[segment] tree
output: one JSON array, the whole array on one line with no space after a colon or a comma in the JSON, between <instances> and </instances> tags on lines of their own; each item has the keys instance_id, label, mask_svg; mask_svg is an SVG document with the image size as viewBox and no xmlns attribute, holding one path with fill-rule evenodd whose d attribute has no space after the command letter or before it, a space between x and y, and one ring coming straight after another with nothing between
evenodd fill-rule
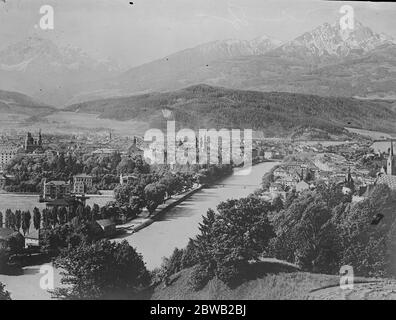
<instances>
[{"instance_id":1,"label":"tree","mask_svg":"<svg viewBox=\"0 0 396 320\"><path fill-rule=\"evenodd\" d=\"M125 240L121 243L116 243L105 240L102 240L92 244L82 244L71 250L63 251L54 263L56 267L66 270L62 274L62 284L66 285L66 288L58 289L54 291L54 296L63 299L102 299L123 298L130 297L138 293L140 289L148 285L149 279L149 275L141 256Z\"/></svg>"},{"instance_id":2,"label":"tree","mask_svg":"<svg viewBox=\"0 0 396 320\"><path fill-rule=\"evenodd\" d=\"M15 230L16 228L16 221L15 214L9 209L7 209L6 212L5 220L5 224L6 228L13 229Z\"/></svg>"},{"instance_id":3,"label":"tree","mask_svg":"<svg viewBox=\"0 0 396 320\"><path fill-rule=\"evenodd\" d=\"M93 206L92 211L92 215L94 220L96 220L100 219L100 209L99 205L95 203Z\"/></svg>"},{"instance_id":4,"label":"tree","mask_svg":"<svg viewBox=\"0 0 396 320\"><path fill-rule=\"evenodd\" d=\"M6 209L5 216L5 228L11 228L12 219L11 214L12 216L12 213L10 209Z\"/></svg>"},{"instance_id":5,"label":"tree","mask_svg":"<svg viewBox=\"0 0 396 320\"><path fill-rule=\"evenodd\" d=\"M58 211L58 220L60 224L64 224L68 222L68 216L67 209L65 207L61 207Z\"/></svg>"},{"instance_id":6,"label":"tree","mask_svg":"<svg viewBox=\"0 0 396 320\"><path fill-rule=\"evenodd\" d=\"M261 255L266 252L269 240L274 236L274 233L267 216L271 209L270 204L256 197L251 196L237 200L230 200L220 203L217 208L218 213L216 215L213 210L209 210L207 215L200 226L200 232L195 241L198 260L201 266L198 270L205 270L209 273L208 277L203 277L207 279L215 275L225 282L230 284L248 277L248 269L250 261L258 260ZM202 280L202 276L198 277Z\"/></svg>"},{"instance_id":7,"label":"tree","mask_svg":"<svg viewBox=\"0 0 396 320\"><path fill-rule=\"evenodd\" d=\"M273 200L272 205L273 210L277 212L283 209L284 207L283 202L281 196L278 196Z\"/></svg>"},{"instance_id":8,"label":"tree","mask_svg":"<svg viewBox=\"0 0 396 320\"><path fill-rule=\"evenodd\" d=\"M9 293L5 288L4 284L0 282L0 300L11 300L10 294Z\"/></svg>"},{"instance_id":9,"label":"tree","mask_svg":"<svg viewBox=\"0 0 396 320\"><path fill-rule=\"evenodd\" d=\"M36 206L33 210L33 224L35 229L38 230L40 229L41 225L41 215L40 211Z\"/></svg>"},{"instance_id":10,"label":"tree","mask_svg":"<svg viewBox=\"0 0 396 320\"><path fill-rule=\"evenodd\" d=\"M145 197L146 201L146 205L148 210L150 214L152 214L158 206L160 204L164 201L165 193L165 188L162 184L156 183L151 183L146 186L144 190Z\"/></svg>"},{"instance_id":11,"label":"tree","mask_svg":"<svg viewBox=\"0 0 396 320\"><path fill-rule=\"evenodd\" d=\"M58 223L58 207L53 207L48 213L49 217L49 221L50 225L54 228Z\"/></svg>"},{"instance_id":12,"label":"tree","mask_svg":"<svg viewBox=\"0 0 396 320\"><path fill-rule=\"evenodd\" d=\"M21 227L22 221L22 215L20 210L16 210L15 213L15 227L17 231L19 231Z\"/></svg>"},{"instance_id":13,"label":"tree","mask_svg":"<svg viewBox=\"0 0 396 320\"><path fill-rule=\"evenodd\" d=\"M22 214L22 229L25 236L28 231L29 231L31 223L31 214L29 210L28 211L24 211Z\"/></svg>"},{"instance_id":14,"label":"tree","mask_svg":"<svg viewBox=\"0 0 396 320\"><path fill-rule=\"evenodd\" d=\"M43 228L46 229L51 227L50 212L48 209L43 209L42 214L42 216Z\"/></svg>"},{"instance_id":15,"label":"tree","mask_svg":"<svg viewBox=\"0 0 396 320\"><path fill-rule=\"evenodd\" d=\"M3 228L3 214L0 210L0 228Z\"/></svg>"}]
</instances>

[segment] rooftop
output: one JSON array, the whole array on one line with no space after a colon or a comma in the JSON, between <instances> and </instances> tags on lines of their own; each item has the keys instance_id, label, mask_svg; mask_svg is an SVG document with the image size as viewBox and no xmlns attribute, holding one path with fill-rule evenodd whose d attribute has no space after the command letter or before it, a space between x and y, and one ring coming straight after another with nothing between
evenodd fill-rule
<instances>
[{"instance_id":1,"label":"rooftop","mask_svg":"<svg viewBox=\"0 0 396 320\"><path fill-rule=\"evenodd\" d=\"M382 175L377 179L376 184L384 184L388 185L390 189L395 190L396 190L396 176L392 175Z\"/></svg>"}]
</instances>

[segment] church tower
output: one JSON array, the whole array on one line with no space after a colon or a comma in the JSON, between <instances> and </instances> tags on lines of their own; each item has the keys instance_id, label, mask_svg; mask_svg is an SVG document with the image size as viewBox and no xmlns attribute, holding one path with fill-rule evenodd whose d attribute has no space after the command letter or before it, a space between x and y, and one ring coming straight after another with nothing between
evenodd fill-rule
<instances>
[{"instance_id":1,"label":"church tower","mask_svg":"<svg viewBox=\"0 0 396 320\"><path fill-rule=\"evenodd\" d=\"M42 139L41 128L39 131L38 146L40 146L41 148L42 144Z\"/></svg>"},{"instance_id":2,"label":"church tower","mask_svg":"<svg viewBox=\"0 0 396 320\"><path fill-rule=\"evenodd\" d=\"M393 140L391 140L391 143L389 157L387 163L387 174L390 175L396 175L396 158L394 154L393 144Z\"/></svg>"}]
</instances>

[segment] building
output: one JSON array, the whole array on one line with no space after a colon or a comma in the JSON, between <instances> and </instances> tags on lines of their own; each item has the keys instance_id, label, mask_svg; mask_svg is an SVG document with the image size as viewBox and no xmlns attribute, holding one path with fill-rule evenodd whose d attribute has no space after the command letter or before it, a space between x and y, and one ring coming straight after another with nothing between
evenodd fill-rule
<instances>
[{"instance_id":1,"label":"building","mask_svg":"<svg viewBox=\"0 0 396 320\"><path fill-rule=\"evenodd\" d=\"M375 185L384 184L385 184L392 190L396 190L396 158L394 154L393 142L391 139L391 142L389 152L389 156L387 162L386 173L384 173L384 170L381 170L375 183Z\"/></svg>"},{"instance_id":2,"label":"building","mask_svg":"<svg viewBox=\"0 0 396 320\"><path fill-rule=\"evenodd\" d=\"M311 189L310 188L310 185L303 180L302 180L296 184L295 189L297 192L301 192L307 190Z\"/></svg>"},{"instance_id":3,"label":"building","mask_svg":"<svg viewBox=\"0 0 396 320\"><path fill-rule=\"evenodd\" d=\"M108 219L104 219L100 220L97 220L96 222L100 227L103 230L105 238L106 237L110 237L114 236L117 232L115 223Z\"/></svg>"},{"instance_id":4,"label":"building","mask_svg":"<svg viewBox=\"0 0 396 320\"><path fill-rule=\"evenodd\" d=\"M393 140L391 140L390 147L389 156L387 162L387 175L395 176L396 174L396 158L394 154L393 144Z\"/></svg>"},{"instance_id":5,"label":"building","mask_svg":"<svg viewBox=\"0 0 396 320\"><path fill-rule=\"evenodd\" d=\"M33 138L32 134L29 131L27 134L25 138L24 147L24 151L27 153L31 153L38 150L42 150L42 142L41 129L40 131L37 140Z\"/></svg>"},{"instance_id":6,"label":"building","mask_svg":"<svg viewBox=\"0 0 396 320\"><path fill-rule=\"evenodd\" d=\"M281 177L281 178L283 177L287 177L289 173L288 172L287 170L282 167L280 167L276 168L273 172L273 176L276 178Z\"/></svg>"},{"instance_id":7,"label":"building","mask_svg":"<svg viewBox=\"0 0 396 320\"><path fill-rule=\"evenodd\" d=\"M15 176L11 175L8 175L2 174L0 176L0 189L4 189L4 187L9 183L7 182L11 181L15 179Z\"/></svg>"},{"instance_id":8,"label":"building","mask_svg":"<svg viewBox=\"0 0 396 320\"><path fill-rule=\"evenodd\" d=\"M17 153L17 148L7 147L2 147L4 148L0 148L0 170L3 172L9 162L14 158Z\"/></svg>"},{"instance_id":9,"label":"building","mask_svg":"<svg viewBox=\"0 0 396 320\"><path fill-rule=\"evenodd\" d=\"M70 198L71 194L71 184L63 181L54 181L48 182L44 181L43 188L43 192L42 196L44 201L49 201L57 199L65 199Z\"/></svg>"},{"instance_id":10,"label":"building","mask_svg":"<svg viewBox=\"0 0 396 320\"><path fill-rule=\"evenodd\" d=\"M377 179L376 184L377 185L382 184L386 184L391 190L395 190L396 192L396 175L382 175Z\"/></svg>"},{"instance_id":11,"label":"building","mask_svg":"<svg viewBox=\"0 0 396 320\"><path fill-rule=\"evenodd\" d=\"M33 229L32 231L25 235L25 248L29 248L40 247L40 240L39 238L40 234L40 230Z\"/></svg>"},{"instance_id":12,"label":"building","mask_svg":"<svg viewBox=\"0 0 396 320\"><path fill-rule=\"evenodd\" d=\"M283 192L285 191L283 185L279 183L272 183L269 188L269 191L270 193Z\"/></svg>"},{"instance_id":13,"label":"building","mask_svg":"<svg viewBox=\"0 0 396 320\"><path fill-rule=\"evenodd\" d=\"M5 228L0 228L0 249L4 249L10 251L10 253L14 253L19 252L23 249L25 245L25 241L24 238L20 232L11 229Z\"/></svg>"},{"instance_id":14,"label":"building","mask_svg":"<svg viewBox=\"0 0 396 320\"><path fill-rule=\"evenodd\" d=\"M135 175L125 175L121 174L120 177L120 183L121 185L126 184L128 184L136 180L137 178L137 176Z\"/></svg>"},{"instance_id":15,"label":"building","mask_svg":"<svg viewBox=\"0 0 396 320\"><path fill-rule=\"evenodd\" d=\"M264 154L264 158L267 159L272 159L273 157L273 152L271 151L265 151Z\"/></svg>"},{"instance_id":16,"label":"building","mask_svg":"<svg viewBox=\"0 0 396 320\"><path fill-rule=\"evenodd\" d=\"M97 149L91 153L94 155L111 155L117 152L118 151L117 149L109 148L100 148L102 149Z\"/></svg>"},{"instance_id":17,"label":"building","mask_svg":"<svg viewBox=\"0 0 396 320\"><path fill-rule=\"evenodd\" d=\"M83 174L78 175L74 176L74 180L73 193L76 194L85 194L88 190L92 188L93 184L93 177L89 175Z\"/></svg>"}]
</instances>

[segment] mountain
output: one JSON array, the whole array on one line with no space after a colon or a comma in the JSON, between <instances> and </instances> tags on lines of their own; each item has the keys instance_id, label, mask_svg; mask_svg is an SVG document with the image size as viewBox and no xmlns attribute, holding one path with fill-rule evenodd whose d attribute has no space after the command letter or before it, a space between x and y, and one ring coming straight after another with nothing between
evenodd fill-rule
<instances>
[{"instance_id":1,"label":"mountain","mask_svg":"<svg viewBox=\"0 0 396 320\"><path fill-rule=\"evenodd\" d=\"M343 30L338 22L332 24L326 23L284 44L272 52L273 55L288 56L304 60L311 64L318 64L323 63L338 62L342 59L349 58L358 58L378 48L395 45L395 43L392 38L384 34L379 34L374 32L369 28L365 26L359 21L355 21L354 29L347 29Z\"/></svg>"},{"instance_id":2,"label":"mountain","mask_svg":"<svg viewBox=\"0 0 396 320\"><path fill-rule=\"evenodd\" d=\"M377 33L356 20L354 30L341 30L338 23L326 23L286 43L265 36L250 40L223 40L206 43L174 53L161 59L121 72L117 66L105 61L97 61L80 50L70 47L59 47L49 40L33 37L8 47L0 51L0 89L23 92L52 105L68 105L84 101L154 92L165 92L203 83L214 86L228 87L234 89L262 91L267 92L275 91L330 96L354 97L364 99L396 99L396 42L388 36Z\"/></svg>"},{"instance_id":3,"label":"mountain","mask_svg":"<svg viewBox=\"0 0 396 320\"><path fill-rule=\"evenodd\" d=\"M39 102L30 97L20 93L8 91L0 90L0 115L12 114L25 115L30 116L34 116L47 115L55 111L56 109L52 107Z\"/></svg>"},{"instance_id":4,"label":"mountain","mask_svg":"<svg viewBox=\"0 0 396 320\"><path fill-rule=\"evenodd\" d=\"M376 33L356 20L355 30L342 31L338 23L326 23L284 44L266 37L251 41L229 40L212 42L179 52L159 60L133 68L101 86L100 93L105 96L131 94L173 90L200 83L237 89L268 91L278 91L324 95L369 98L396 98L396 57L395 53L396 47L394 40L383 34Z\"/></svg>"},{"instance_id":5,"label":"mountain","mask_svg":"<svg viewBox=\"0 0 396 320\"><path fill-rule=\"evenodd\" d=\"M213 62L226 60L242 56L256 56L264 54L280 45L281 41L265 36L263 36L250 41L244 40L237 40L233 39L217 41L207 43L178 52L158 60L131 69L121 75L117 80L115 84L116 87L126 92L130 89L137 91L167 90L182 87L194 80L195 76L199 78L199 74L194 74L197 70L209 68Z\"/></svg>"},{"instance_id":6,"label":"mountain","mask_svg":"<svg viewBox=\"0 0 396 320\"><path fill-rule=\"evenodd\" d=\"M179 127L197 128L250 128L257 131L262 131L266 134L272 136L289 135L304 128L316 128L331 133L340 134L344 132L344 127L352 127L385 131L396 132L396 114L389 102L383 101L361 100L350 98L323 97L311 95L276 92L263 92L235 90L205 85L196 85L175 91L162 93L154 93L125 97L98 100L75 104L68 107L64 111L99 114L101 118L121 120L134 120L143 121L153 128L165 128L167 123L163 113L171 114Z\"/></svg>"},{"instance_id":7,"label":"mountain","mask_svg":"<svg viewBox=\"0 0 396 320\"><path fill-rule=\"evenodd\" d=\"M0 52L0 89L23 92L48 103L53 104L60 104L65 102L72 97L74 93L80 90L80 84L102 78L106 78L115 75L120 71L118 66L108 61L99 61L94 59L80 49L72 46L59 46L50 40L41 38L36 36L32 36L3 48Z\"/></svg>"}]
</instances>

